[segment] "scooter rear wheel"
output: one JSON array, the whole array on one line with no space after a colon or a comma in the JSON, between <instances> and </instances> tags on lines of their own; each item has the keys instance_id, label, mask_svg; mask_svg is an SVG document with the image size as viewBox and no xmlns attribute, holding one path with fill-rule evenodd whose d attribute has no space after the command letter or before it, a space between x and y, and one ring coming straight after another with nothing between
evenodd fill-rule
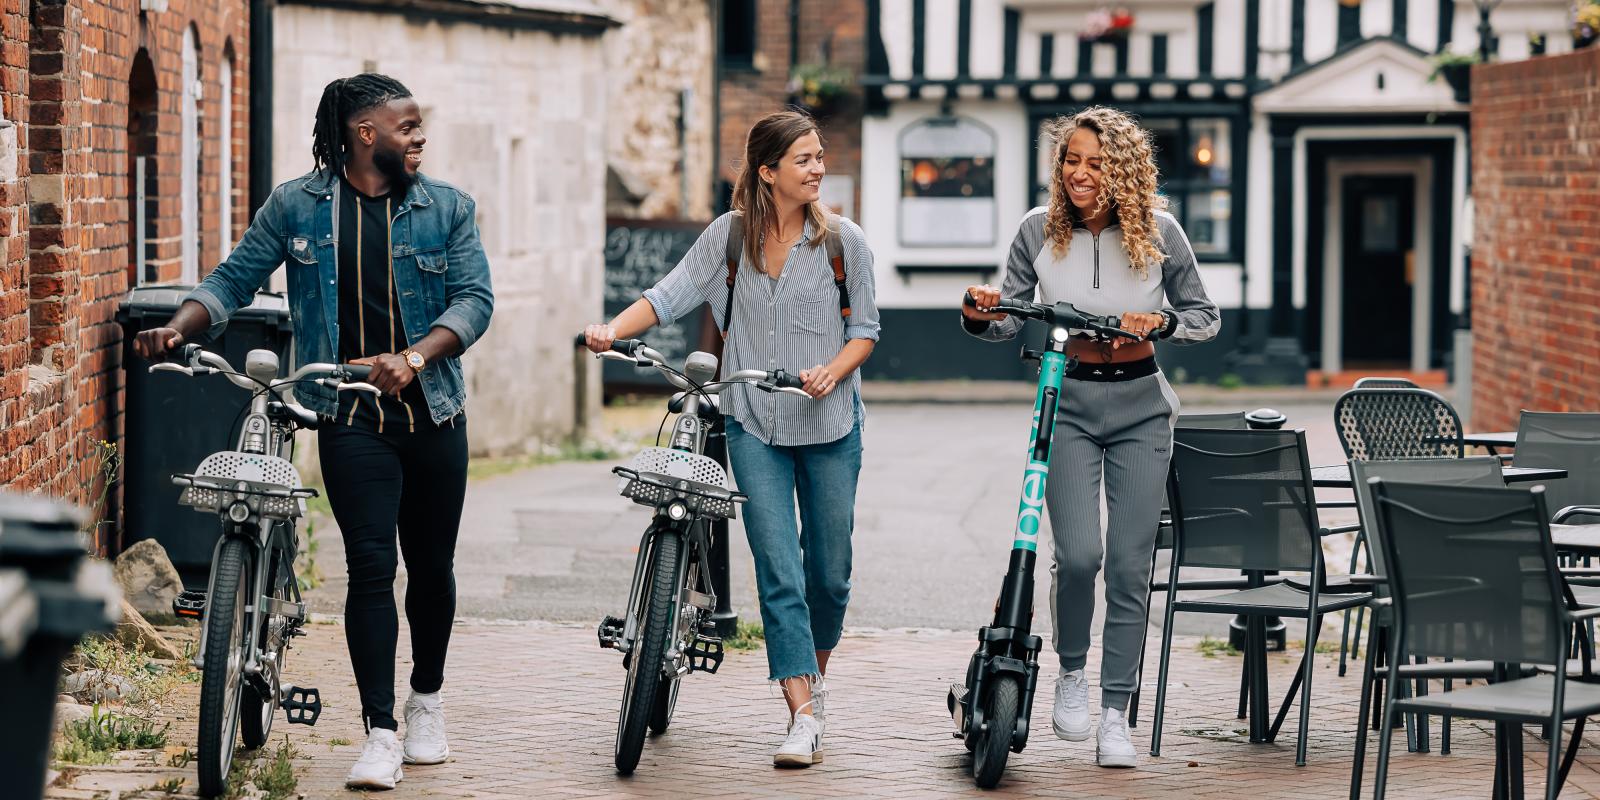
<instances>
[{"instance_id":1,"label":"scooter rear wheel","mask_svg":"<svg viewBox=\"0 0 1600 800\"><path fill-rule=\"evenodd\" d=\"M998 784L1005 768L1020 709L1020 689L1016 675L997 675L990 686L983 729L968 739L976 739L973 762L974 781L979 788L990 789Z\"/></svg>"}]
</instances>

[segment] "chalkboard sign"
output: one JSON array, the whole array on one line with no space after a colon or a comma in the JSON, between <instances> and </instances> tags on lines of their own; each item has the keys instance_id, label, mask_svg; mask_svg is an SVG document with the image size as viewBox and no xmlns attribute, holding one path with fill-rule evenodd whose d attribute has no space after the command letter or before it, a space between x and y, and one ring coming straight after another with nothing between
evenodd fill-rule
<instances>
[{"instance_id":1,"label":"chalkboard sign","mask_svg":"<svg viewBox=\"0 0 1600 800\"><path fill-rule=\"evenodd\" d=\"M689 250L707 225L698 222L617 219L608 219L604 255L605 272L604 295L604 312L608 320L642 297L643 293L671 271ZM642 336L648 345L662 354L674 366L680 368L689 352L703 348L701 339L709 309L702 306L668 326L657 326ZM637 368L622 362L604 361L603 380L610 387L668 384L657 370Z\"/></svg>"}]
</instances>

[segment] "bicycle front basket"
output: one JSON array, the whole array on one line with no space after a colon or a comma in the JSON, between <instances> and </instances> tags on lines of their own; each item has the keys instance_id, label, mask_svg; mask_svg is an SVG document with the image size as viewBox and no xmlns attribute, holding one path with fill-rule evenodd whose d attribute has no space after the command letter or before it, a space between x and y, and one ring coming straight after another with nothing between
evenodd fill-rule
<instances>
[{"instance_id":1,"label":"bicycle front basket","mask_svg":"<svg viewBox=\"0 0 1600 800\"><path fill-rule=\"evenodd\" d=\"M656 506L681 493L692 496L691 506L707 516L732 519L735 515L734 502L725 471L719 463L709 457L665 448L652 447L640 451L625 468L620 468L619 493L641 505ZM668 488L657 483L663 478L688 483L680 488Z\"/></svg>"}]
</instances>

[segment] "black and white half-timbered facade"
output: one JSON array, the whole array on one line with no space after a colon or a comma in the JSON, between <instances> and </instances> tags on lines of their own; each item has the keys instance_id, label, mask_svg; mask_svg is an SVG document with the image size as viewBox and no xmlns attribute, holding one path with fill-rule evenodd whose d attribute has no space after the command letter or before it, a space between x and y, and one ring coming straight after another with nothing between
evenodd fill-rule
<instances>
[{"instance_id":1,"label":"black and white half-timbered facade","mask_svg":"<svg viewBox=\"0 0 1600 800\"><path fill-rule=\"evenodd\" d=\"M1122 0L1133 21L1093 42L1081 37L1107 5L1099 0L868 0L867 66L863 81L869 112L862 125L861 219L876 257L877 289L886 335L867 372L879 376L1013 378L1025 375L1019 360L960 334L955 303L967 283L998 280L1017 225L1029 208L1045 204L1050 176L1039 130L1048 119L1097 103L1133 112L1155 136L1163 193L1192 241L1208 291L1224 312L1223 335L1207 346L1164 349L1161 360L1181 377L1214 379L1232 372L1252 381L1302 382L1309 372L1398 371L1437 375L1448 366L1467 300L1468 106L1444 79L1431 80L1436 52L1473 53L1479 49L1479 12L1473 0ZM1568 0L1502 0L1491 18L1495 59L1514 60L1572 49Z\"/></svg>"}]
</instances>

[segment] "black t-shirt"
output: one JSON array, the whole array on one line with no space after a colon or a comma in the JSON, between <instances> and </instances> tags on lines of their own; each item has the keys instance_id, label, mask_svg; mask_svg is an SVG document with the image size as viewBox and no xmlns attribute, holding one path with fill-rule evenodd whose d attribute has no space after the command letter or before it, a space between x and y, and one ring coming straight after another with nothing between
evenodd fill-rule
<instances>
[{"instance_id":1,"label":"black t-shirt","mask_svg":"<svg viewBox=\"0 0 1600 800\"><path fill-rule=\"evenodd\" d=\"M409 347L393 277L391 253L392 220L404 197L399 192L380 197L367 197L341 177L338 262L339 360L344 362L387 353L396 354ZM355 391L341 392L337 422L382 433L401 433L435 429L418 377L408 384L398 397Z\"/></svg>"}]
</instances>

